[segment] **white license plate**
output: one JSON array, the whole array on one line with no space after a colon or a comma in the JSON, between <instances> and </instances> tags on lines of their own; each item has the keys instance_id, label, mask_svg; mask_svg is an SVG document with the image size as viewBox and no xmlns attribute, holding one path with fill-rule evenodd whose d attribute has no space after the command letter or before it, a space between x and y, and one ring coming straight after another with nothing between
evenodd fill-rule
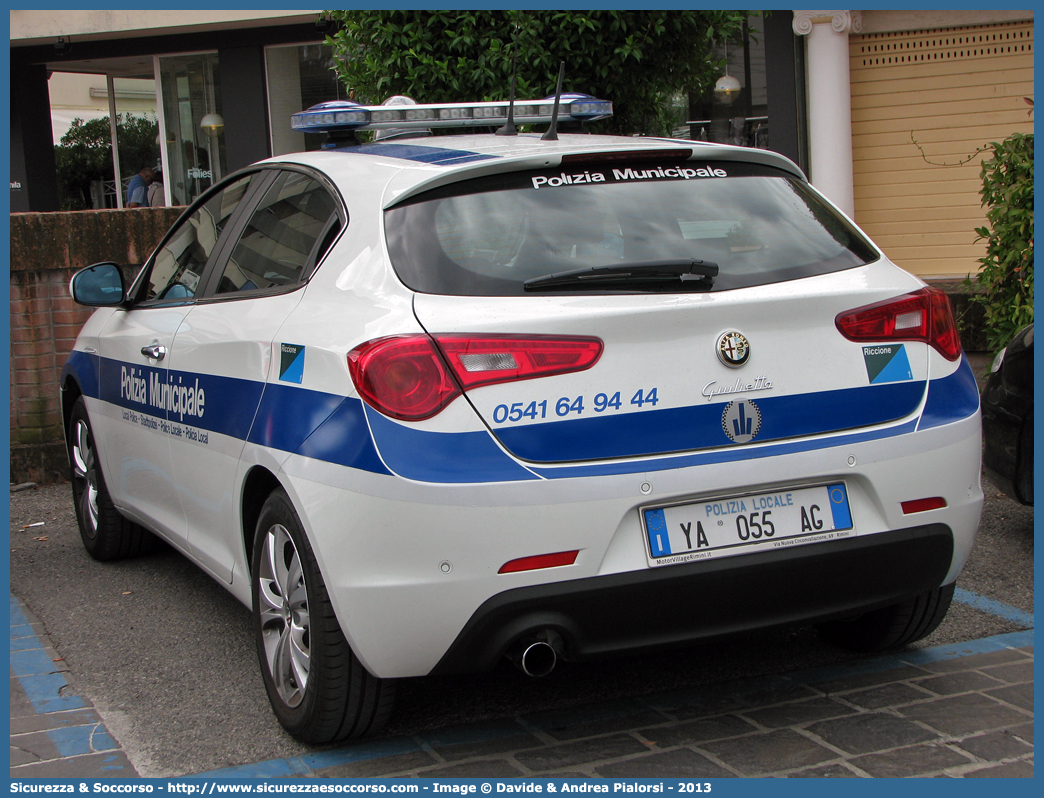
<instances>
[{"instance_id":1,"label":"white license plate","mask_svg":"<svg viewBox=\"0 0 1044 798\"><path fill-rule=\"evenodd\" d=\"M649 563L657 566L806 544L848 536L853 528L846 486L843 482L829 485L714 499L655 508L644 508L641 513L647 536Z\"/></svg>"}]
</instances>

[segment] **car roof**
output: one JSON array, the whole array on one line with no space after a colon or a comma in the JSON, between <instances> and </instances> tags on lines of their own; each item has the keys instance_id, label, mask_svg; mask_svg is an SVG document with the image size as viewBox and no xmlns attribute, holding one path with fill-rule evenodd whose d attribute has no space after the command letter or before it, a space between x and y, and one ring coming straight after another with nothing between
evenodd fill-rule
<instances>
[{"instance_id":1,"label":"car roof","mask_svg":"<svg viewBox=\"0 0 1044 798\"><path fill-rule=\"evenodd\" d=\"M287 154L270 159L263 163L293 163L317 169L342 186L348 181L369 183L371 190L383 182L384 206L400 201L419 192L464 179L506 171L555 168L561 165L563 155L611 153L692 150L691 161L739 161L778 168L803 180L807 179L799 167L786 157L772 151L681 139L608 136L581 134L561 134L558 140L544 141L539 134L521 134L514 136L498 136L490 134L466 134L392 140L319 151Z\"/></svg>"}]
</instances>

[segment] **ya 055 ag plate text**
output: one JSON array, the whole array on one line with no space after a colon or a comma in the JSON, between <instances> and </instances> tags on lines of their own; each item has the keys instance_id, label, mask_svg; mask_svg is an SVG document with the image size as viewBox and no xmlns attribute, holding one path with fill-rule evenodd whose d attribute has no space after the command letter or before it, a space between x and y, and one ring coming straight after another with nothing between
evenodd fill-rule
<instances>
[{"instance_id":1,"label":"ya 055 ag plate text","mask_svg":"<svg viewBox=\"0 0 1044 798\"><path fill-rule=\"evenodd\" d=\"M650 564L659 566L817 542L851 535L853 526L845 483L716 499L641 510L646 532Z\"/></svg>"}]
</instances>

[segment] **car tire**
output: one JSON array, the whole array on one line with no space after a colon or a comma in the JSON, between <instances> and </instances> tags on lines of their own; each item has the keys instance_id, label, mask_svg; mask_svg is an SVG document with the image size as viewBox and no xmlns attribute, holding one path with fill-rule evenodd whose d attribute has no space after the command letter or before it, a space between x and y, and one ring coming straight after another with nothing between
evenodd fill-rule
<instances>
[{"instance_id":1,"label":"car tire","mask_svg":"<svg viewBox=\"0 0 1044 798\"><path fill-rule=\"evenodd\" d=\"M153 535L140 526L123 517L113 503L107 490L92 428L89 420L85 402L82 396L77 399L70 417L68 440L68 452L70 464L70 477L78 526L84 547L91 557L100 561L110 561L138 555L151 550L156 542Z\"/></svg>"},{"instance_id":2,"label":"car tire","mask_svg":"<svg viewBox=\"0 0 1044 798\"><path fill-rule=\"evenodd\" d=\"M947 613L954 593L955 583L921 593L901 603L866 613L855 618L831 621L820 625L818 630L827 640L842 647L861 652L877 652L897 648L924 638L937 628Z\"/></svg>"},{"instance_id":3,"label":"car tire","mask_svg":"<svg viewBox=\"0 0 1044 798\"><path fill-rule=\"evenodd\" d=\"M276 489L265 501L258 520L252 555L252 602L255 639L264 683L275 715L286 730L301 741L316 744L332 742L375 732L384 726L391 714L395 693L395 681L373 677L361 664L342 633L310 545L294 507L284 490Z\"/></svg>"}]
</instances>

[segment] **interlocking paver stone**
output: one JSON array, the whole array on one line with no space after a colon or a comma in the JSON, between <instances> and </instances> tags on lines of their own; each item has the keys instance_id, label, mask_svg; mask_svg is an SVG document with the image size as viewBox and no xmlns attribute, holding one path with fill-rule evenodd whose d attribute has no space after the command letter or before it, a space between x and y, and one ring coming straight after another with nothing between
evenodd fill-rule
<instances>
[{"instance_id":1,"label":"interlocking paver stone","mask_svg":"<svg viewBox=\"0 0 1044 798\"><path fill-rule=\"evenodd\" d=\"M1001 650L955 657L948 659L922 663L919 666L932 673L943 673L984 668L990 666L1026 660L1028 655L1018 650L1012 649L1001 649Z\"/></svg>"},{"instance_id":2,"label":"interlocking paver stone","mask_svg":"<svg viewBox=\"0 0 1044 798\"><path fill-rule=\"evenodd\" d=\"M822 719L855 714L856 710L828 697L817 697L802 701L789 703L763 709L745 711L744 715L762 726L773 728L803 724Z\"/></svg>"},{"instance_id":3,"label":"interlocking paver stone","mask_svg":"<svg viewBox=\"0 0 1044 798\"><path fill-rule=\"evenodd\" d=\"M842 693L851 690L869 687L931 675L923 669L909 665L904 665L899 667L872 671L864 673L843 676L830 679L810 682L811 687L828 694Z\"/></svg>"},{"instance_id":4,"label":"interlocking paver stone","mask_svg":"<svg viewBox=\"0 0 1044 798\"><path fill-rule=\"evenodd\" d=\"M122 751L112 751L30 764L18 768L16 774L18 778L123 778L134 777L138 775L133 766Z\"/></svg>"},{"instance_id":5,"label":"interlocking paver stone","mask_svg":"<svg viewBox=\"0 0 1044 798\"><path fill-rule=\"evenodd\" d=\"M1002 686L1003 682L979 672L975 671L963 671L913 681L913 684L939 695L951 695Z\"/></svg>"},{"instance_id":6,"label":"interlocking paver stone","mask_svg":"<svg viewBox=\"0 0 1044 798\"><path fill-rule=\"evenodd\" d=\"M991 761L997 761L1016 757L1033 752L1033 747L1010 733L1002 732L994 732L963 739L958 744L961 748L984 760Z\"/></svg>"},{"instance_id":7,"label":"interlocking paver stone","mask_svg":"<svg viewBox=\"0 0 1044 798\"><path fill-rule=\"evenodd\" d=\"M788 774L788 778L858 778L859 774L842 764L831 764L826 766L799 771L794 773Z\"/></svg>"},{"instance_id":8,"label":"interlocking paver stone","mask_svg":"<svg viewBox=\"0 0 1044 798\"><path fill-rule=\"evenodd\" d=\"M598 767L595 772L600 776L612 778L623 777L634 778L683 777L712 778L722 778L735 777L735 774L715 763L706 757L688 749L680 749L673 751L654 754Z\"/></svg>"},{"instance_id":9,"label":"interlocking paver stone","mask_svg":"<svg viewBox=\"0 0 1044 798\"><path fill-rule=\"evenodd\" d=\"M956 735L963 735L978 731L987 731L1023 723L1029 718L1024 714L982 694L967 694L900 708L897 711L906 717L926 724L945 734Z\"/></svg>"},{"instance_id":10,"label":"interlocking paver stone","mask_svg":"<svg viewBox=\"0 0 1044 798\"><path fill-rule=\"evenodd\" d=\"M1025 683L987 691L987 695L1016 706L1026 710L1032 712L1034 708L1034 685L1031 683Z\"/></svg>"},{"instance_id":11,"label":"interlocking paver stone","mask_svg":"<svg viewBox=\"0 0 1044 798\"><path fill-rule=\"evenodd\" d=\"M549 735L558 740L567 741L598 735L630 730L639 727L668 722L668 718L651 710L643 712L624 715L618 717L602 718L591 721L550 728L543 730Z\"/></svg>"},{"instance_id":12,"label":"interlocking paver stone","mask_svg":"<svg viewBox=\"0 0 1044 798\"><path fill-rule=\"evenodd\" d=\"M522 734L514 736L500 737L487 740L449 745L432 744L432 749L447 761L457 761L479 756L487 756L538 747L545 744L537 738L528 734Z\"/></svg>"},{"instance_id":13,"label":"interlocking paver stone","mask_svg":"<svg viewBox=\"0 0 1044 798\"><path fill-rule=\"evenodd\" d=\"M498 778L515 778L525 775L521 770L505 760L481 760L479 761L448 765L435 769L420 771L418 775L425 778L473 778L477 777Z\"/></svg>"},{"instance_id":14,"label":"interlocking paver stone","mask_svg":"<svg viewBox=\"0 0 1044 798\"><path fill-rule=\"evenodd\" d=\"M866 713L849 717L823 721L812 725L807 729L833 746L851 754L864 754L927 741L938 738L935 734L908 720L883 713Z\"/></svg>"},{"instance_id":15,"label":"interlocking paver stone","mask_svg":"<svg viewBox=\"0 0 1044 798\"><path fill-rule=\"evenodd\" d=\"M516 754L515 759L525 767L535 772L543 772L556 770L567 767L575 767L590 763L646 752L648 747L631 736L619 734L613 736L557 745Z\"/></svg>"},{"instance_id":16,"label":"interlocking paver stone","mask_svg":"<svg viewBox=\"0 0 1044 798\"><path fill-rule=\"evenodd\" d=\"M1035 727L1033 722L1026 723L1028 724L1008 727L1007 731L1030 744L1034 744L1035 732Z\"/></svg>"},{"instance_id":17,"label":"interlocking paver stone","mask_svg":"<svg viewBox=\"0 0 1044 798\"><path fill-rule=\"evenodd\" d=\"M10 732L14 735L24 734L51 729L91 725L95 725L101 722L100 717L94 709L84 709L42 714L27 714L16 717L14 707L12 707L12 714Z\"/></svg>"},{"instance_id":18,"label":"interlocking paver stone","mask_svg":"<svg viewBox=\"0 0 1044 798\"><path fill-rule=\"evenodd\" d=\"M11 676L10 683L10 709L12 717L32 716L36 713L32 703L27 696L21 685L20 680Z\"/></svg>"},{"instance_id":19,"label":"interlocking paver stone","mask_svg":"<svg viewBox=\"0 0 1044 798\"><path fill-rule=\"evenodd\" d=\"M412 771L422 767L427 767L437 763L436 759L426 752L419 751L338 765L316 771L317 776L332 778L369 778L383 776L408 771Z\"/></svg>"},{"instance_id":20,"label":"interlocking paver stone","mask_svg":"<svg viewBox=\"0 0 1044 798\"><path fill-rule=\"evenodd\" d=\"M851 763L874 777L883 778L895 778L919 776L969 763L974 760L943 746L934 744L926 744L880 753L870 754L852 759Z\"/></svg>"},{"instance_id":21,"label":"interlocking paver stone","mask_svg":"<svg viewBox=\"0 0 1044 798\"><path fill-rule=\"evenodd\" d=\"M651 702L658 711L667 713L681 720L785 702L815 696L816 692L806 685L787 679L775 678L716 685L704 690L669 694L654 698Z\"/></svg>"},{"instance_id":22,"label":"interlocking paver stone","mask_svg":"<svg viewBox=\"0 0 1044 798\"><path fill-rule=\"evenodd\" d=\"M705 750L730 767L748 776L757 776L797 768L805 768L838 757L835 753L793 730L784 729L749 737L736 738L700 745L701 749Z\"/></svg>"},{"instance_id":23,"label":"interlocking paver stone","mask_svg":"<svg viewBox=\"0 0 1044 798\"><path fill-rule=\"evenodd\" d=\"M905 683L899 682L844 695L844 700L862 708L872 710L898 706L930 698L932 694Z\"/></svg>"},{"instance_id":24,"label":"interlocking paver stone","mask_svg":"<svg viewBox=\"0 0 1044 798\"><path fill-rule=\"evenodd\" d=\"M735 715L722 715L658 728L641 730L641 735L661 748L698 743L750 734L759 731L753 724Z\"/></svg>"},{"instance_id":25,"label":"interlocking paver stone","mask_svg":"<svg viewBox=\"0 0 1044 798\"><path fill-rule=\"evenodd\" d=\"M1016 663L983 669L983 673L1010 683L1032 682L1034 679L1034 663L1031 661L1025 661Z\"/></svg>"},{"instance_id":26,"label":"interlocking paver stone","mask_svg":"<svg viewBox=\"0 0 1044 798\"><path fill-rule=\"evenodd\" d=\"M10 745L10 766L13 767L39 761L40 757L36 754L28 750L22 748L15 745Z\"/></svg>"},{"instance_id":27,"label":"interlocking paver stone","mask_svg":"<svg viewBox=\"0 0 1044 798\"><path fill-rule=\"evenodd\" d=\"M1034 774L1034 767L1032 762L1024 761L1018 761L1016 762L994 766L970 772L963 774L967 778L1033 778Z\"/></svg>"}]
</instances>

